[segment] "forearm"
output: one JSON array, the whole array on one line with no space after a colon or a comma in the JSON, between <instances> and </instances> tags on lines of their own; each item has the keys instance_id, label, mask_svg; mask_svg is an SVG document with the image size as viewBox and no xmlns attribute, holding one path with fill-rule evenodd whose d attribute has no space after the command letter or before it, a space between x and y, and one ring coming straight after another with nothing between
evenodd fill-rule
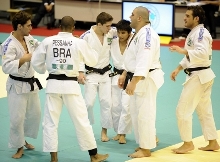
<instances>
[{"instance_id":1,"label":"forearm","mask_svg":"<svg viewBox=\"0 0 220 162\"><path fill-rule=\"evenodd\" d=\"M183 70L183 67L181 65L177 65L179 66L175 69L179 71Z\"/></svg>"},{"instance_id":2,"label":"forearm","mask_svg":"<svg viewBox=\"0 0 220 162\"><path fill-rule=\"evenodd\" d=\"M132 81L131 79L131 83L135 84L135 85L144 77L142 76L133 76Z\"/></svg>"}]
</instances>

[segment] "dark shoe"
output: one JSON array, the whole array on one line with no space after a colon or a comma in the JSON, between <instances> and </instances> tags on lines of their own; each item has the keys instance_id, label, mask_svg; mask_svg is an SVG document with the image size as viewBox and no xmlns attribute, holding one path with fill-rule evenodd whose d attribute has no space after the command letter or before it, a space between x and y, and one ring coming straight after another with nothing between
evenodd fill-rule
<instances>
[{"instance_id":1,"label":"dark shoe","mask_svg":"<svg viewBox=\"0 0 220 162\"><path fill-rule=\"evenodd\" d=\"M214 31L212 34L211 32L212 39L216 39L216 33Z\"/></svg>"},{"instance_id":2,"label":"dark shoe","mask_svg":"<svg viewBox=\"0 0 220 162\"><path fill-rule=\"evenodd\" d=\"M50 23L47 24L47 28L49 31L52 27Z\"/></svg>"},{"instance_id":3,"label":"dark shoe","mask_svg":"<svg viewBox=\"0 0 220 162\"><path fill-rule=\"evenodd\" d=\"M49 23L48 22L47 27L48 30L56 28L54 24Z\"/></svg>"}]
</instances>

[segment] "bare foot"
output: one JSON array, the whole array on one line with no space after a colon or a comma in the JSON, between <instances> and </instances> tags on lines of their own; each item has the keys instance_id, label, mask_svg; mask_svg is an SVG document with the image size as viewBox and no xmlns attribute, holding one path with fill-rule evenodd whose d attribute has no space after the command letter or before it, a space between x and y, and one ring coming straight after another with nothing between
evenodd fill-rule
<instances>
[{"instance_id":1,"label":"bare foot","mask_svg":"<svg viewBox=\"0 0 220 162\"><path fill-rule=\"evenodd\" d=\"M120 137L120 134L117 134L113 139L113 140L118 141Z\"/></svg>"},{"instance_id":2,"label":"bare foot","mask_svg":"<svg viewBox=\"0 0 220 162\"><path fill-rule=\"evenodd\" d=\"M139 151L139 150L142 148L139 147L135 148L135 152Z\"/></svg>"},{"instance_id":3,"label":"bare foot","mask_svg":"<svg viewBox=\"0 0 220 162\"><path fill-rule=\"evenodd\" d=\"M220 147L217 141L215 140L209 140L209 144L205 147L201 147L197 149L205 151L210 151L219 150L220 148Z\"/></svg>"},{"instance_id":4,"label":"bare foot","mask_svg":"<svg viewBox=\"0 0 220 162\"><path fill-rule=\"evenodd\" d=\"M159 142L159 139L156 135L156 144L160 143Z\"/></svg>"},{"instance_id":5,"label":"bare foot","mask_svg":"<svg viewBox=\"0 0 220 162\"><path fill-rule=\"evenodd\" d=\"M101 162L107 159L109 156L108 154L103 154L105 155L101 154L98 154L98 153L95 155L90 156L91 162Z\"/></svg>"},{"instance_id":6,"label":"bare foot","mask_svg":"<svg viewBox=\"0 0 220 162\"><path fill-rule=\"evenodd\" d=\"M24 145L28 150L32 150L36 148L34 146L30 144L25 141L25 145Z\"/></svg>"},{"instance_id":7,"label":"bare foot","mask_svg":"<svg viewBox=\"0 0 220 162\"><path fill-rule=\"evenodd\" d=\"M58 162L57 153L58 152L50 152L51 158L51 162Z\"/></svg>"},{"instance_id":8,"label":"bare foot","mask_svg":"<svg viewBox=\"0 0 220 162\"><path fill-rule=\"evenodd\" d=\"M12 158L17 159L21 158L23 154L23 147L22 147L18 149L16 153L12 156Z\"/></svg>"},{"instance_id":9,"label":"bare foot","mask_svg":"<svg viewBox=\"0 0 220 162\"><path fill-rule=\"evenodd\" d=\"M194 150L194 146L192 142L193 141L189 142L184 142L183 145L176 149L173 149L172 151L177 154L184 154L190 151Z\"/></svg>"},{"instance_id":10,"label":"bare foot","mask_svg":"<svg viewBox=\"0 0 220 162\"><path fill-rule=\"evenodd\" d=\"M121 144L126 144L126 141L125 134L121 134L121 135L118 141L120 145Z\"/></svg>"},{"instance_id":11,"label":"bare foot","mask_svg":"<svg viewBox=\"0 0 220 162\"><path fill-rule=\"evenodd\" d=\"M107 129L106 128L102 128L101 137L101 141L104 142L108 142L109 140L108 136L107 135Z\"/></svg>"},{"instance_id":12,"label":"bare foot","mask_svg":"<svg viewBox=\"0 0 220 162\"><path fill-rule=\"evenodd\" d=\"M134 158L150 157L151 155L151 153L149 149L145 149L139 148L139 150L138 151L133 153L133 154L128 155L129 157Z\"/></svg>"}]
</instances>

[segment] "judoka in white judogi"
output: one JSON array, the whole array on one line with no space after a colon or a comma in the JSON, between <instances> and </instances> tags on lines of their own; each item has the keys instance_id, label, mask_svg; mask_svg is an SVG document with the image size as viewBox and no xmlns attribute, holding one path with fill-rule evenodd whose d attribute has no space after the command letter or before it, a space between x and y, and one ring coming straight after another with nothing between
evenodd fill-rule
<instances>
[{"instance_id":1,"label":"judoka in white judogi","mask_svg":"<svg viewBox=\"0 0 220 162\"><path fill-rule=\"evenodd\" d=\"M98 73L92 73L86 74L85 91L85 100L88 111L90 122L92 124L94 124L94 118L93 109L95 100L98 92L99 96L100 109L101 115L101 124L102 128L106 128L107 129L112 128L112 121L111 108L112 104L111 91L111 79L108 75L112 72L109 70L102 75ZM116 32L116 30L115 29L111 29L108 33L104 35L103 43L102 45L97 35L94 30L95 25L94 27L93 25L90 30L81 35L81 39L82 39L86 40L91 47L96 50L99 55L98 58L98 63L93 67L98 69L102 69L110 64L110 46L112 42L113 37Z\"/></svg>"},{"instance_id":2,"label":"judoka in white judogi","mask_svg":"<svg viewBox=\"0 0 220 162\"><path fill-rule=\"evenodd\" d=\"M143 76L142 80L137 83L134 93L134 95L130 96L130 112L132 119L132 123L135 135L136 142L138 143L140 148L149 150L156 147L156 142L155 138L156 132L155 124L156 116L156 98L158 90L162 85L164 83L163 72L161 69L160 56L160 39L158 35L150 26L149 24L142 27L134 36L129 43L127 48L125 51L126 56L124 61L125 71L134 73L134 76Z\"/></svg>"},{"instance_id":3,"label":"judoka in white judogi","mask_svg":"<svg viewBox=\"0 0 220 162\"><path fill-rule=\"evenodd\" d=\"M88 119L88 115L85 103L83 98L81 92L80 86L76 80L65 80L49 79L47 83L46 90L46 100L45 109L43 123L43 151L48 152L58 152L58 135L57 131L59 119L63 104L67 106L68 111L76 129L76 133L81 150L89 150L97 148L92 128ZM39 73L43 73L47 70L50 75L58 75L70 77L77 77L79 74L79 65L82 60L89 66L93 66L97 64L98 58L98 54L92 49L88 45L85 41L78 38L73 37L72 33L64 32L59 32L58 35L52 36L44 39L41 44L36 50L33 54L32 61L31 61L35 70Z\"/></svg>"},{"instance_id":4,"label":"judoka in white judogi","mask_svg":"<svg viewBox=\"0 0 220 162\"><path fill-rule=\"evenodd\" d=\"M180 97L177 107L177 111L176 113L178 121L178 126L180 133L182 141L192 141L192 114L195 109L197 113L200 120L201 125L203 132L204 137L206 141L218 138L217 134L214 120L212 112L211 93L212 86L214 81L215 75L211 68L207 68L207 69L196 71L191 72L191 75L186 75L186 79L183 90ZM210 34L206 28L204 28L203 23L193 28L187 37L184 48L188 51L189 58L184 57L180 63L183 69L189 68L206 67L210 67L212 60L212 39Z\"/></svg>"},{"instance_id":5,"label":"judoka in white judogi","mask_svg":"<svg viewBox=\"0 0 220 162\"><path fill-rule=\"evenodd\" d=\"M41 115L40 102L38 94L39 87L34 82L34 86L31 92L31 87L29 83L12 79L11 77L8 77L6 85L7 94L10 120L9 148L15 148L17 149L23 147L25 144L25 137L37 138L39 127ZM26 53L32 53L38 45L40 43L30 35L28 36L24 36L24 38L28 51L26 51L18 40L14 37L12 32L8 38L1 44L1 48L0 55L2 55L2 69L5 74L9 74L15 77L28 78L32 78L35 72L30 63L31 62L26 62L19 68L19 59Z\"/></svg>"},{"instance_id":6,"label":"judoka in white judogi","mask_svg":"<svg viewBox=\"0 0 220 162\"><path fill-rule=\"evenodd\" d=\"M170 47L170 51L185 55L185 56L179 64L176 69L173 70L170 76L171 80L175 81L176 76L178 75L180 71L184 69L184 72L187 74L185 83L182 85L184 86L179 100L176 111L178 126L181 138L183 140L183 144L179 147L171 150L175 153L179 154L183 154L193 150L195 148L192 139L192 115L196 109L201 125L204 137L208 142L207 146L198 148L199 150L208 151L212 151L220 149L220 147L217 141L217 133L213 116L212 110L211 95L211 91L215 76L215 75L211 68L210 68L212 60L212 38L210 34L203 24L205 21L205 12L201 6L189 6L186 11L185 15L184 20L185 27L191 30L186 39L184 48L174 45Z\"/></svg>"},{"instance_id":7,"label":"judoka in white judogi","mask_svg":"<svg viewBox=\"0 0 220 162\"><path fill-rule=\"evenodd\" d=\"M130 96L123 90L118 87L118 81L120 74L118 74L112 77L112 109L113 127L114 129L117 134L126 134L131 133L132 128L130 112L129 108ZM121 53L119 45L119 39L118 37L114 37L112 41L111 48L111 54L113 65L113 66L119 70L123 70L123 67L125 55L124 53Z\"/></svg>"}]
</instances>

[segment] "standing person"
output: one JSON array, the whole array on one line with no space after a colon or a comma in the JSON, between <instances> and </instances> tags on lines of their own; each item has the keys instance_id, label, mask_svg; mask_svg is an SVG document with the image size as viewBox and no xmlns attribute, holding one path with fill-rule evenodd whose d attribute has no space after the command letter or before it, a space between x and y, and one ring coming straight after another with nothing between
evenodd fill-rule
<instances>
[{"instance_id":1,"label":"standing person","mask_svg":"<svg viewBox=\"0 0 220 162\"><path fill-rule=\"evenodd\" d=\"M35 15L32 21L32 24L33 28L37 28L37 27L41 20L46 14L50 14L50 22L48 22L47 27L47 29L52 29L50 28L55 27L55 23L56 19L55 21L54 11L54 7L55 3L54 0L43 0L41 5L40 6L38 11Z\"/></svg>"},{"instance_id":2,"label":"standing person","mask_svg":"<svg viewBox=\"0 0 220 162\"><path fill-rule=\"evenodd\" d=\"M111 108L112 104L111 93L111 79L108 75L111 73L110 56L110 47L114 34L117 30L111 29L113 18L109 13L103 12L97 16L96 21L96 25L92 26L90 30L81 35L80 38L86 40L91 47L97 51L98 55L98 62L96 66L92 67L85 65L86 73L85 77L83 71L84 71L83 67L81 70L79 82L81 83L85 83L85 100L88 112L90 123L94 125L94 118L93 109L97 93L98 91L99 97L100 108L101 116L101 124L102 128L101 135L101 141L105 142L109 141L107 134L107 129L112 128L112 121Z\"/></svg>"},{"instance_id":3,"label":"standing person","mask_svg":"<svg viewBox=\"0 0 220 162\"><path fill-rule=\"evenodd\" d=\"M132 29L130 26L130 22L126 20L121 20L116 24L117 34L118 36L113 38L111 46L111 55L113 63L114 69L114 73L110 74L113 76L112 79L112 111L113 125L114 129L117 134L117 135L112 139L117 141L117 139L120 144L125 144L126 140L125 136L126 134L131 132L132 129L130 112L129 107L129 102L130 98L128 94L123 90L118 87L118 79L121 74L122 74L123 70L123 64L125 56L124 54L125 48L126 50L128 40L132 34Z\"/></svg>"},{"instance_id":4,"label":"standing person","mask_svg":"<svg viewBox=\"0 0 220 162\"><path fill-rule=\"evenodd\" d=\"M6 85L7 94L9 111L10 121L9 148L17 149L17 151L12 157L16 159L21 158L24 153L23 146L31 150L35 147L25 141L25 137L37 138L39 127L40 122L41 114L40 102L38 94L38 90L42 88L37 78L34 78L34 70L31 65L30 62L32 55L32 53L39 44L37 40L36 40L29 34L32 28L31 25L31 15L23 11L20 11L14 15L12 21L12 25L14 30L6 40L1 44L1 48L0 55L2 55L2 69L5 74L9 74Z\"/></svg>"},{"instance_id":5,"label":"standing person","mask_svg":"<svg viewBox=\"0 0 220 162\"><path fill-rule=\"evenodd\" d=\"M194 149L194 146L192 140L192 116L194 111L196 110L201 124L202 129L205 139L209 141L209 144L205 147L198 148L201 150L208 151L214 150L218 150L219 146L216 140L218 138L212 112L211 95L211 91L215 75L210 67L211 66L212 50L212 38L208 30L204 27L203 23L205 19L205 14L203 9L199 6L189 6L186 12L184 17L185 27L186 27L192 30L187 37L184 48L180 48L179 46L171 46L170 49L173 52L177 52L181 54L185 55L179 65L171 74L171 80L175 81L176 77L180 71L184 69L184 72L187 74L186 79L177 107L176 112L179 130L181 138L184 142L183 145L178 148L173 150L176 153L186 153Z\"/></svg>"},{"instance_id":6,"label":"standing person","mask_svg":"<svg viewBox=\"0 0 220 162\"><path fill-rule=\"evenodd\" d=\"M119 88L124 88L127 94L130 95L130 113L132 118L132 122L136 141L139 145L139 146L134 153L129 155L130 157L135 158L139 158L152 156L150 149L156 148L156 142L155 138L156 132L155 124L156 118L156 98L158 90L162 85L164 81L163 75L165 75L161 69L160 56L160 39L157 33L151 28L149 18L149 12L147 8L140 6L134 9L130 17L131 21L131 27L135 29L135 33L129 42L126 49L124 53L125 55L124 65L125 69L121 76L119 77L118 84ZM128 79L130 81L127 85Z\"/></svg>"},{"instance_id":7,"label":"standing person","mask_svg":"<svg viewBox=\"0 0 220 162\"><path fill-rule=\"evenodd\" d=\"M99 162L107 159L108 155L102 155L97 153L97 147L92 128L89 121L86 106L84 100L82 96L80 87L77 81L77 77L79 74L79 65L82 60L88 65L92 67L97 64L98 58L97 53L89 47L86 41L73 37L72 33L74 29L75 22L72 17L68 16L64 16L61 21L61 32L54 36L49 37L44 39L40 45L33 54L32 61L31 61L35 70L39 73L45 73L47 69L49 75L48 80L46 88L46 100L44 116L43 123L43 152L50 152L51 156L51 162L57 162L58 160L57 154L58 148L58 134L57 132L59 120L62 109L62 104L66 105L71 118L75 126L78 140L80 146L82 151L88 150L92 162Z\"/></svg>"},{"instance_id":8,"label":"standing person","mask_svg":"<svg viewBox=\"0 0 220 162\"><path fill-rule=\"evenodd\" d=\"M204 4L206 5L202 5L202 7L205 12L206 19L205 23L206 24L204 25L209 27L209 30L213 39L216 39L217 36L216 31L216 22L215 18L216 20L215 15L214 17L216 11L218 11L218 7L219 8L216 1L214 0L208 0L211 2L209 3ZM212 3L213 2L215 3Z\"/></svg>"}]
</instances>

